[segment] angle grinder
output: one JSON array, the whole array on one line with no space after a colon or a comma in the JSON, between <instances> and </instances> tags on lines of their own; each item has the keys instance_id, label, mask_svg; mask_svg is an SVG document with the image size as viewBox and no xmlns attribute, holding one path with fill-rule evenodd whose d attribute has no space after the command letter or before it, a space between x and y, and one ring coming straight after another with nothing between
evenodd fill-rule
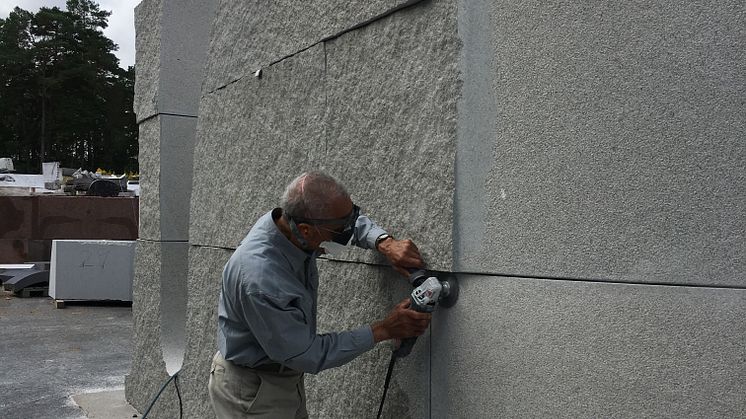
<instances>
[{"instance_id":1,"label":"angle grinder","mask_svg":"<svg viewBox=\"0 0 746 419\"><path fill-rule=\"evenodd\" d=\"M409 308L419 312L434 312L438 304L444 307L449 308L455 305L458 299L459 290L457 281L454 277L447 280L440 280L436 277L431 275L424 269L407 269L410 274L409 281L414 288L410 296L411 303ZM394 351L393 355L398 358L407 356L411 351L416 341L417 337L411 337L402 340L401 345Z\"/></svg>"}]
</instances>

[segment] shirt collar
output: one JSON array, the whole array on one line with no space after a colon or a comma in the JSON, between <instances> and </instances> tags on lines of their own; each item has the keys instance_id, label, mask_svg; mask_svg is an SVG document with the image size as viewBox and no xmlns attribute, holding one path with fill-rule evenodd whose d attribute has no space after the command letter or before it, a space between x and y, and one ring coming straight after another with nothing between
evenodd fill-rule
<instances>
[{"instance_id":1,"label":"shirt collar","mask_svg":"<svg viewBox=\"0 0 746 419\"><path fill-rule=\"evenodd\" d=\"M282 213L282 208L276 208L271 211L261 218L262 226L268 234L270 244L277 247L288 259L295 270L303 272L305 265L307 259L318 256L318 252L316 251L309 253L297 247L286 237L275 223L275 219L280 217Z\"/></svg>"}]
</instances>

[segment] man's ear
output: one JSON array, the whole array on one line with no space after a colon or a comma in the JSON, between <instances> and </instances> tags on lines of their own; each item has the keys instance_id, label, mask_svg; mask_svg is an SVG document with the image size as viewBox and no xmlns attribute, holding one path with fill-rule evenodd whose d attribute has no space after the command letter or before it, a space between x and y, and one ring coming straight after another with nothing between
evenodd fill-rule
<instances>
[{"instance_id":1,"label":"man's ear","mask_svg":"<svg viewBox=\"0 0 746 419\"><path fill-rule=\"evenodd\" d=\"M310 236L311 232L311 227L309 224L301 223L297 225L297 226L299 230L304 237L304 238L308 238Z\"/></svg>"}]
</instances>

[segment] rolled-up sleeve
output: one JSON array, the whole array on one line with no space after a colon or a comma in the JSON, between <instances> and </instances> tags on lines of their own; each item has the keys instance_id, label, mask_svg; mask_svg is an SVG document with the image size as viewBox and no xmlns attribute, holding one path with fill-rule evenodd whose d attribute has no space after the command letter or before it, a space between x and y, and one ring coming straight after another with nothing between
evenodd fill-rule
<instances>
[{"instance_id":1,"label":"rolled-up sleeve","mask_svg":"<svg viewBox=\"0 0 746 419\"><path fill-rule=\"evenodd\" d=\"M322 370L342 365L374 347L374 341L371 327L366 325L354 330L323 334L316 334L302 309L291 302L286 302L282 299L261 293L250 293L245 300L244 309L245 318L260 345L271 359L293 369L309 373L316 373Z\"/></svg>"},{"instance_id":2,"label":"rolled-up sleeve","mask_svg":"<svg viewBox=\"0 0 746 419\"><path fill-rule=\"evenodd\" d=\"M381 235L386 233L386 231L380 227L371 219L364 215L360 215L356 222L354 236L355 239L353 244L364 249L375 249L375 243L377 238Z\"/></svg>"}]
</instances>

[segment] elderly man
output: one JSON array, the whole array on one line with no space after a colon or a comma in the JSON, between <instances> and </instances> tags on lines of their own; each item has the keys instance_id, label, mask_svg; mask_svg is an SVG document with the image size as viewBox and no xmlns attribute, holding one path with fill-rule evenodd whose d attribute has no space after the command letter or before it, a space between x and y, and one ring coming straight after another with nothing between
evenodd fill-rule
<instances>
[{"instance_id":1,"label":"elderly man","mask_svg":"<svg viewBox=\"0 0 746 419\"><path fill-rule=\"evenodd\" d=\"M432 315L408 310L408 300L402 301L383 320L348 331L317 335L316 327L318 276L316 258L326 249L351 243L363 248L375 249L385 255L395 269L405 274L405 268L420 268L423 263L415 245L409 240L395 240L366 216L362 215L343 186L330 176L319 172L309 172L299 176L288 185L283 195L281 206L262 216L243 240L224 268L218 311L218 351L213 359L208 388L215 413L220 418L307 418L303 375L342 365L372 348L377 342L421 335L428 327Z\"/></svg>"}]
</instances>

